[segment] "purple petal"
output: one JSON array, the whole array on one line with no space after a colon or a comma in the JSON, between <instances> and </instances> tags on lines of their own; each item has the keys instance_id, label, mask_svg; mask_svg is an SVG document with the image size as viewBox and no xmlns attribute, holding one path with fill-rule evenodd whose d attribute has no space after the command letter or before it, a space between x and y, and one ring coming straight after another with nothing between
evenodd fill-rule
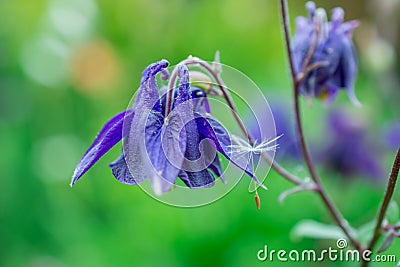
<instances>
[{"instance_id":1,"label":"purple petal","mask_svg":"<svg viewBox=\"0 0 400 267\"><path fill-rule=\"evenodd\" d=\"M315 15L316 7L315 3L311 1L310 1L306 3L306 9L308 10L310 19L313 19L314 15Z\"/></svg>"},{"instance_id":2,"label":"purple petal","mask_svg":"<svg viewBox=\"0 0 400 267\"><path fill-rule=\"evenodd\" d=\"M184 130L186 134L186 138L185 159L182 165L182 168L187 176L181 177L189 187L193 188L206 187L210 187L214 185L214 178L207 169L213 159L209 158L210 155L215 157L216 153L215 149L212 151L204 151L204 149L214 149L207 140L203 140L206 142L200 146L200 141L202 141L196 121L193 112L195 109L206 110L202 107L205 94L202 90L192 90L189 85L189 73L186 66L180 66L179 75L181 80L175 107L179 113L186 113L188 109L189 113L185 117L185 123Z\"/></svg>"},{"instance_id":3,"label":"purple petal","mask_svg":"<svg viewBox=\"0 0 400 267\"><path fill-rule=\"evenodd\" d=\"M125 115L126 111L123 111L112 118L106 123L96 137L93 143L92 144L85 153L84 156L89 152L90 152L93 147L102 139L104 138L110 128L121 120Z\"/></svg>"},{"instance_id":4,"label":"purple petal","mask_svg":"<svg viewBox=\"0 0 400 267\"><path fill-rule=\"evenodd\" d=\"M143 108L143 105L147 105L150 108L156 105L159 97L157 84L156 83L155 76L160 72L164 72L166 67L170 64L165 60L161 60L161 61L154 63L149 66L143 71L140 85L133 107L134 109L138 108L139 110Z\"/></svg>"},{"instance_id":5,"label":"purple petal","mask_svg":"<svg viewBox=\"0 0 400 267\"><path fill-rule=\"evenodd\" d=\"M142 81L139 90L138 97L135 103L139 112L143 109L152 109L160 106L158 87L156 81L156 75L168 66L169 62L165 60L161 60L160 62L155 63L151 65L143 72Z\"/></svg>"},{"instance_id":6,"label":"purple petal","mask_svg":"<svg viewBox=\"0 0 400 267\"><path fill-rule=\"evenodd\" d=\"M130 185L136 185L142 182L143 182L143 180L139 181L133 177L126 163L124 155L122 153L119 158L108 166L112 168L112 172L114 176L119 182Z\"/></svg>"},{"instance_id":7,"label":"purple petal","mask_svg":"<svg viewBox=\"0 0 400 267\"><path fill-rule=\"evenodd\" d=\"M293 39L292 55L294 61L294 65L296 73L300 72L304 61L308 54L310 47L311 47L314 34L314 27L312 23L307 19L303 17L298 17L296 20L296 32Z\"/></svg>"},{"instance_id":8,"label":"purple petal","mask_svg":"<svg viewBox=\"0 0 400 267\"><path fill-rule=\"evenodd\" d=\"M199 130L202 136L212 141L219 152L225 156L228 160L241 169L247 174L259 185L265 189L266 188L254 175L249 167L248 159L244 158L244 162L240 155L236 155L232 150L232 143L228 131L218 122L215 119L198 115L196 118Z\"/></svg>"},{"instance_id":9,"label":"purple petal","mask_svg":"<svg viewBox=\"0 0 400 267\"><path fill-rule=\"evenodd\" d=\"M218 155L215 152L215 148L208 139L203 139L202 151L207 159L206 159L204 163L205 169L195 172L186 171L182 170L179 175L182 181L184 181L187 186L193 189L199 188L210 187L214 186L215 182L214 178L211 174L206 168L210 170L218 177L220 177L223 183L227 183L223 175L223 172ZM188 155L188 149L185 153L186 158L193 158L193 155ZM196 153L196 157L201 157L200 153ZM211 165L206 163L212 160ZM213 160L209 157L214 156ZM199 144L196 145L199 146ZM198 148L195 149L198 150Z\"/></svg>"},{"instance_id":10,"label":"purple petal","mask_svg":"<svg viewBox=\"0 0 400 267\"><path fill-rule=\"evenodd\" d=\"M157 195L170 190L174 184L183 163L185 159L184 156L188 141L188 134L185 130L185 123L191 120L193 112L193 106L190 100L189 72L185 65L180 65L178 70L178 74L180 79L180 83L173 109L169 115L165 124L164 117L160 112L152 112L148 118L145 134L146 150L150 161L145 161L153 166L148 165L147 171L151 172L152 187Z\"/></svg>"},{"instance_id":11,"label":"purple petal","mask_svg":"<svg viewBox=\"0 0 400 267\"><path fill-rule=\"evenodd\" d=\"M178 71L180 79L180 84L178 90L176 99L174 104L178 106L179 105L189 100L190 96L189 72L188 69L185 65L181 65L178 67Z\"/></svg>"},{"instance_id":12,"label":"purple petal","mask_svg":"<svg viewBox=\"0 0 400 267\"><path fill-rule=\"evenodd\" d=\"M207 169L212 162L215 157L216 153L215 148L209 143L206 139L200 148L201 137L199 134L199 130L196 121L193 116L193 118L185 124L184 129L186 133L186 139L185 160L182 165L182 169L186 171L188 176L188 183L192 185L189 187L209 187L214 184L214 180L213 176L209 173ZM212 152L210 149L214 149ZM209 157L214 156L214 158Z\"/></svg>"},{"instance_id":13,"label":"purple petal","mask_svg":"<svg viewBox=\"0 0 400 267\"><path fill-rule=\"evenodd\" d=\"M179 176L184 183L190 188L193 189L204 188L208 188L214 186L215 183L214 178L207 169L197 172L192 172L180 171Z\"/></svg>"},{"instance_id":14,"label":"purple petal","mask_svg":"<svg viewBox=\"0 0 400 267\"><path fill-rule=\"evenodd\" d=\"M332 10L332 17L331 15L332 26L333 30L334 30L340 26L343 22L344 18L344 11L341 7L337 7Z\"/></svg>"},{"instance_id":15,"label":"purple petal","mask_svg":"<svg viewBox=\"0 0 400 267\"><path fill-rule=\"evenodd\" d=\"M201 140L202 144L202 153L204 154L205 162L208 166L206 167L210 170L218 177L220 177L222 182L226 183L225 177L223 176L223 172L224 172L221 165L218 154L216 153L216 149L214 145L209 141L211 140L206 139L201 136L200 138L204 138ZM208 163L211 162L210 164Z\"/></svg>"},{"instance_id":16,"label":"purple petal","mask_svg":"<svg viewBox=\"0 0 400 267\"><path fill-rule=\"evenodd\" d=\"M390 148L395 148L393 149L400 147L400 122L398 122L391 125L385 129L383 138L386 145Z\"/></svg>"},{"instance_id":17,"label":"purple petal","mask_svg":"<svg viewBox=\"0 0 400 267\"><path fill-rule=\"evenodd\" d=\"M225 178L223 174L223 169L222 169L220 161L218 155L216 155L213 162L210 164L208 168L218 177L220 177L221 181L225 184L227 183Z\"/></svg>"},{"instance_id":18,"label":"purple petal","mask_svg":"<svg viewBox=\"0 0 400 267\"><path fill-rule=\"evenodd\" d=\"M164 69L168 67L169 64L167 60L164 59L150 65L143 71L142 75L141 84L143 84L149 80L147 79L149 79L154 76L159 72L163 72L163 75L165 75L165 71Z\"/></svg>"},{"instance_id":19,"label":"purple petal","mask_svg":"<svg viewBox=\"0 0 400 267\"><path fill-rule=\"evenodd\" d=\"M344 35L336 37L336 53L339 57L339 60L335 70L329 82L334 86L340 88L345 88L352 103L357 106L361 105L357 99L354 92L354 82L357 72L357 60L356 55L352 41Z\"/></svg>"},{"instance_id":20,"label":"purple petal","mask_svg":"<svg viewBox=\"0 0 400 267\"><path fill-rule=\"evenodd\" d=\"M167 126L164 123L164 118L161 113L154 112L149 115L145 131L145 144L146 150L143 154L143 160L146 167L146 171L152 183L152 187L156 194L160 194L170 190L174 184L177 177L180 171L181 170L177 167L181 165L184 159L179 144L186 146L186 138L180 138L180 131L183 127L183 123L177 114L172 114Z\"/></svg>"},{"instance_id":21,"label":"purple petal","mask_svg":"<svg viewBox=\"0 0 400 267\"><path fill-rule=\"evenodd\" d=\"M188 116L193 112L193 107L185 102L175 107L169 115L167 124L162 113L152 110L147 113L142 112L142 117L138 122L134 121L130 129L131 131L124 146L131 171L140 180L150 179L153 189L156 194L161 194L171 189L180 171L180 168L184 159L182 148L186 148L186 132L181 130L183 129ZM177 96L187 98L186 92L182 91Z\"/></svg>"},{"instance_id":22,"label":"purple petal","mask_svg":"<svg viewBox=\"0 0 400 267\"><path fill-rule=\"evenodd\" d=\"M93 143L90 147L86 152L78 164L74 172L72 179L71 186L94 165L97 161L117 143L121 140L122 136L122 130L125 114L126 116L126 111L125 111L118 114L106 123Z\"/></svg>"},{"instance_id":23,"label":"purple petal","mask_svg":"<svg viewBox=\"0 0 400 267\"><path fill-rule=\"evenodd\" d=\"M142 81L135 101L132 108L135 110L135 117L130 121L130 125L124 126L124 138L123 143L124 155L130 171L136 181L140 182L148 179L151 175L146 168L149 166L144 163L148 159L145 146L145 130L149 116L160 107L158 89L155 78L158 72L162 71L168 64L168 62L163 60L157 63L152 64L143 72Z\"/></svg>"}]
</instances>

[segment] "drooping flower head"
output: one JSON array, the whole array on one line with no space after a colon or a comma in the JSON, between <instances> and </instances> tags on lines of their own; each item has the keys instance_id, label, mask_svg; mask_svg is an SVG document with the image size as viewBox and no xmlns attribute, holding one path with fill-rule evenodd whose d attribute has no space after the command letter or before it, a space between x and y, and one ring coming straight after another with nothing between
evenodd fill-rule
<instances>
[{"instance_id":1,"label":"drooping flower head","mask_svg":"<svg viewBox=\"0 0 400 267\"><path fill-rule=\"evenodd\" d=\"M357 60L353 42L352 41L352 31L359 25L358 21L352 21L344 22L344 12L342 8L336 8L332 10L331 22L327 20L327 16L325 10L321 8L316 9L314 2L309 2L305 5L309 13L309 18L298 17L296 21L296 32L293 41L292 54L296 73L305 75L300 85L300 94L307 96L316 97L326 101L331 102L335 97L340 89L345 89L351 101L356 105L361 105L354 94L354 83L357 71ZM306 67L305 64L311 52L312 56Z\"/></svg>"},{"instance_id":2,"label":"drooping flower head","mask_svg":"<svg viewBox=\"0 0 400 267\"><path fill-rule=\"evenodd\" d=\"M109 150L123 138L123 151L120 157L110 165L113 174L117 180L125 184L136 185L149 179L155 194L161 194L170 190L174 186L178 176L189 188L200 188L213 186L215 181L214 175L222 178L223 172L217 153L218 152L254 179L259 185L263 186L256 178L248 167L246 160L235 156L232 150L232 141L228 132L217 120L211 117L206 93L200 89L191 87L189 81L189 71L185 65L178 66L178 76L180 80L178 88L174 90L172 105L169 114L166 114L166 107L167 103L165 94L160 96L156 80L156 75L161 72L166 76L167 61L163 60L149 66L143 73L141 83L135 100L131 108L115 116L102 129L92 145L84 155L78 164L74 173L71 184L72 185L84 174Z\"/></svg>"}]
</instances>

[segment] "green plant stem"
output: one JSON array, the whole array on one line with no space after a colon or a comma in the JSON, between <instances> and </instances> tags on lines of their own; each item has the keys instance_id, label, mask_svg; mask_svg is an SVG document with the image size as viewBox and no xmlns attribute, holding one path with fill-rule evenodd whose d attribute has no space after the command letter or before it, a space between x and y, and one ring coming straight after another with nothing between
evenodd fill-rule
<instances>
[{"instance_id":1,"label":"green plant stem","mask_svg":"<svg viewBox=\"0 0 400 267\"><path fill-rule=\"evenodd\" d=\"M307 168L313 181L317 187L316 193L318 194L323 202L336 223L342 230L351 243L357 250L361 251L361 245L354 237L347 222L327 194L316 171L312 160L305 140L300 111L299 94L299 81L296 76L293 59L291 51L291 46L289 24L289 18L286 0L280 0L281 14L284 33L285 44L289 61L290 72L293 85L295 117L297 132L298 133L302 152Z\"/></svg>"},{"instance_id":2,"label":"green plant stem","mask_svg":"<svg viewBox=\"0 0 400 267\"><path fill-rule=\"evenodd\" d=\"M391 172L384 197L381 205L378 212L376 223L373 236L367 248L368 250L373 251L378 240L381 235L382 228L382 224L386 214L388 207L393 196L399 173L400 167L400 148L399 148L396 155ZM364 261L362 265L364 267L368 266L369 262Z\"/></svg>"},{"instance_id":3,"label":"green plant stem","mask_svg":"<svg viewBox=\"0 0 400 267\"><path fill-rule=\"evenodd\" d=\"M206 62L196 58L189 58L179 63L179 64L192 65L198 65L205 69L213 78L216 84L221 90L222 94L231 110L234 117L241 130L248 140L251 145L254 145L254 140L249 133L246 128L243 122L240 118L238 114L237 110L224 83L218 74L216 74L212 67ZM261 155L266 162L271 165L272 169L273 169L284 178L290 182L296 185L300 185L304 184L304 181L294 175L290 173L284 168L277 163L266 153L262 153ZM177 78L177 68L175 68L171 74L170 79L168 86L168 91L166 105L166 117L167 117L171 109L173 93L173 90L176 84Z\"/></svg>"}]
</instances>

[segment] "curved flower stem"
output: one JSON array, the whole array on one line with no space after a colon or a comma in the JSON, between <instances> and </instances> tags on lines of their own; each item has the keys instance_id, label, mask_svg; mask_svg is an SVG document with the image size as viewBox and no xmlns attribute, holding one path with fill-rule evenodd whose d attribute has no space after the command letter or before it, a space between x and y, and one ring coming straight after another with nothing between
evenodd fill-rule
<instances>
[{"instance_id":1,"label":"curved flower stem","mask_svg":"<svg viewBox=\"0 0 400 267\"><path fill-rule=\"evenodd\" d=\"M400 147L397 152L389 179L385 195L383 201L379 210L375 228L373 237L372 238L369 244L367 249L371 251L373 250L381 234L382 227L382 223L393 195L394 191L397 181L399 173L400 167ZM362 266L367 266L369 262L363 262Z\"/></svg>"},{"instance_id":2,"label":"curved flower stem","mask_svg":"<svg viewBox=\"0 0 400 267\"><path fill-rule=\"evenodd\" d=\"M213 69L211 65L206 62L199 59L191 57L179 63L179 64L192 65L198 65L204 68L213 78L220 89L222 94L231 110L235 119L241 130L248 140L251 145L254 145L254 140L249 133L246 128L243 122L239 116L236 108L233 101L230 96L228 91L224 83L220 77ZM304 181L294 175L290 173L284 168L277 163L266 153L261 153L261 155L266 162L271 165L274 170L284 178L290 182L296 185L300 185L304 184ZM177 77L177 68L175 68L171 74L170 79L168 86L168 92L166 104L166 118L171 110L172 99L173 95L173 90L176 83Z\"/></svg>"},{"instance_id":3,"label":"curved flower stem","mask_svg":"<svg viewBox=\"0 0 400 267\"><path fill-rule=\"evenodd\" d=\"M324 188L316 171L305 140L301 117L300 111L299 94L299 81L296 76L293 59L291 51L291 47L289 25L288 19L289 19L286 0L280 0L281 13L284 33L285 44L289 61L290 70L292 82L293 84L295 117L297 130L304 159L311 177L311 178L317 187L316 191L338 226L340 227L351 243L357 250L361 250L361 244L354 238L349 226L345 219L328 196Z\"/></svg>"},{"instance_id":4,"label":"curved flower stem","mask_svg":"<svg viewBox=\"0 0 400 267\"><path fill-rule=\"evenodd\" d=\"M384 224L383 229L387 231L389 230L392 229L395 231L399 231L400 229L400 225L398 224L394 225L385 225Z\"/></svg>"},{"instance_id":5,"label":"curved flower stem","mask_svg":"<svg viewBox=\"0 0 400 267\"><path fill-rule=\"evenodd\" d=\"M290 173L284 168L271 158L268 154L264 153L261 154L261 155L266 162L271 165L272 168L279 174L287 180L292 183L296 185L300 185L304 184L304 181ZM316 189L315 186L311 186L310 189L314 190ZM254 141L249 139L250 144L254 144Z\"/></svg>"},{"instance_id":6,"label":"curved flower stem","mask_svg":"<svg viewBox=\"0 0 400 267\"><path fill-rule=\"evenodd\" d=\"M301 74L305 76L308 74L305 74L306 70L308 69L311 62L313 56L317 48L318 44L318 40L320 37L320 24L317 24L319 25L315 27L315 32L313 41L311 46L308 52L307 56L304 61L301 70Z\"/></svg>"},{"instance_id":7,"label":"curved flower stem","mask_svg":"<svg viewBox=\"0 0 400 267\"><path fill-rule=\"evenodd\" d=\"M299 73L297 76L297 81L299 84L306 78L309 73L321 67L326 66L329 64L327 61L319 61L321 62L316 62L309 65L304 72Z\"/></svg>"}]
</instances>

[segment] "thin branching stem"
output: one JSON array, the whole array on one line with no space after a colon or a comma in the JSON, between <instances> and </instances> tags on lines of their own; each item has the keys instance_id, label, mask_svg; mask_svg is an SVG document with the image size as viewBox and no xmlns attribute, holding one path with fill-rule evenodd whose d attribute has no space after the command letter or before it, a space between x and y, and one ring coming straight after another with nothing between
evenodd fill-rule
<instances>
[{"instance_id":1,"label":"thin branching stem","mask_svg":"<svg viewBox=\"0 0 400 267\"><path fill-rule=\"evenodd\" d=\"M327 66L330 63L326 61L318 61L320 62L316 62L309 65L304 72L299 73L297 76L297 81L299 84L306 78L308 74L317 69L321 67Z\"/></svg>"},{"instance_id":2,"label":"thin branching stem","mask_svg":"<svg viewBox=\"0 0 400 267\"><path fill-rule=\"evenodd\" d=\"M196 65L200 66L204 69L211 75L214 80L216 84L221 90L222 94L231 110L234 117L241 130L248 140L251 145L254 145L254 140L248 131L240 117L227 89L223 81L220 76L216 73L211 65L204 61L197 58L189 58L179 63L179 64L192 65ZM277 163L271 158L269 154L264 152L260 154L264 160L279 174L284 178L290 182L296 185L300 185L304 184L304 181L289 172L284 168ZM171 73L171 77L168 86L168 92L167 96L166 117L167 117L171 109L173 94L173 90L177 80L177 73L176 69Z\"/></svg>"},{"instance_id":3,"label":"thin branching stem","mask_svg":"<svg viewBox=\"0 0 400 267\"><path fill-rule=\"evenodd\" d=\"M311 46L308 52L307 56L304 61L301 69L301 73L304 74L309 67L315 52L318 46L318 41L320 37L320 24L318 23L316 27L315 25L315 32L313 41Z\"/></svg>"},{"instance_id":4,"label":"thin branching stem","mask_svg":"<svg viewBox=\"0 0 400 267\"><path fill-rule=\"evenodd\" d=\"M286 0L280 0L281 14L284 33L285 45L289 61L290 71L293 86L295 118L297 131L303 156L308 170L313 181L317 187L316 192L320 197L336 223L342 230L351 243L356 249L361 250L361 244L355 239L347 222L327 194L316 171L305 140L300 111L299 94L299 81L296 76L293 59L291 51L291 46L289 24L289 18Z\"/></svg>"},{"instance_id":5,"label":"thin branching stem","mask_svg":"<svg viewBox=\"0 0 400 267\"><path fill-rule=\"evenodd\" d=\"M382 224L394 192L398 177L400 168L400 148L399 148L396 155L391 172L384 197L381 205L379 209L373 236L370 241L368 246L368 250L373 251L378 240L382 233ZM364 267L368 266L368 262L364 261L362 265Z\"/></svg>"}]
</instances>

